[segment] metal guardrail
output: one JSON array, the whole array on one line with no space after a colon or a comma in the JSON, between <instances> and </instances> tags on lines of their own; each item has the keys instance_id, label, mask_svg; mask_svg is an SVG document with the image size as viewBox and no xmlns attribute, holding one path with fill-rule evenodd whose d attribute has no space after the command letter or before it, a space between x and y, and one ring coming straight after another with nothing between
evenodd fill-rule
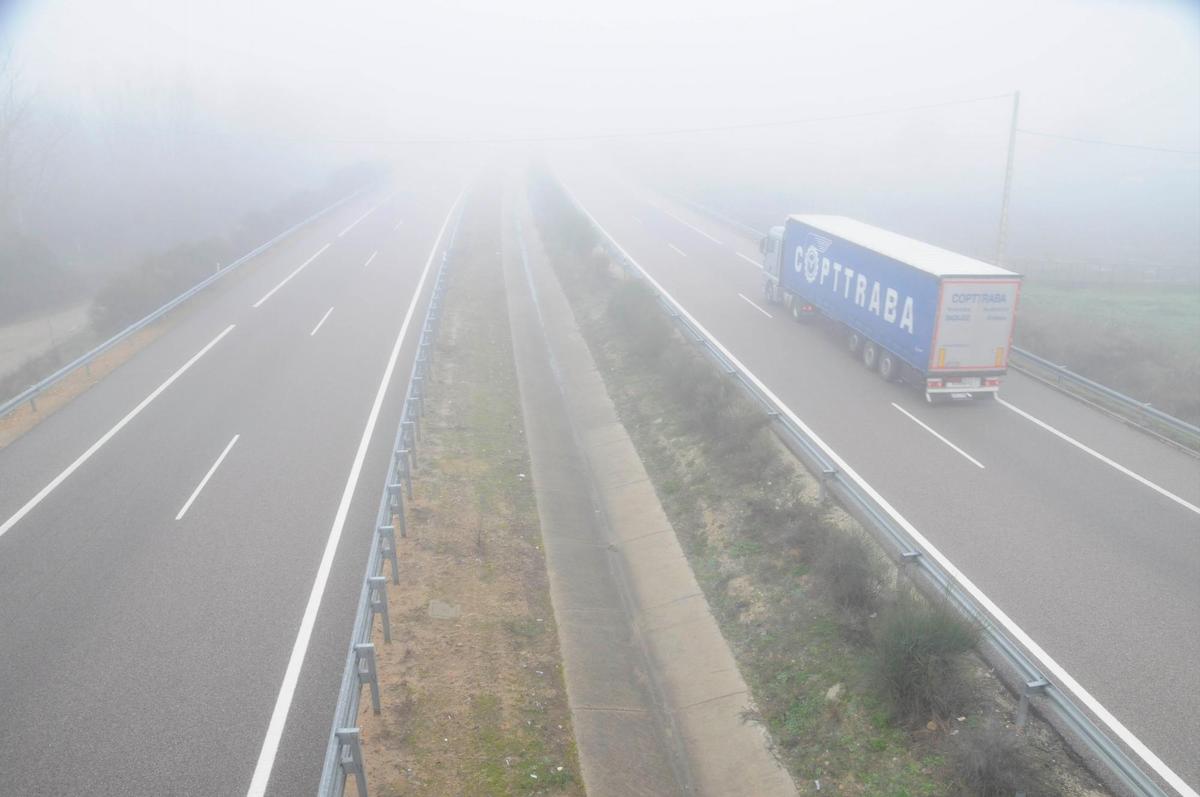
<instances>
[{"instance_id":1,"label":"metal guardrail","mask_svg":"<svg viewBox=\"0 0 1200 797\"><path fill-rule=\"evenodd\" d=\"M1149 403L1141 401L1072 371L1066 366L1054 363L1029 351L1013 346L1011 350L1010 365L1016 369L1035 376L1060 391L1075 395L1082 391L1110 403L1115 410L1147 432L1162 437L1156 429L1168 430L1183 439L1174 440L1168 437L1167 442L1183 445L1193 451L1200 451L1200 428L1152 407ZM766 237L766 233L705 205L683 197L670 195L672 199L714 219L753 237ZM1030 372L1038 368L1054 378L1048 379Z\"/></svg>"},{"instance_id":2,"label":"metal guardrail","mask_svg":"<svg viewBox=\"0 0 1200 797\"><path fill-rule=\"evenodd\" d=\"M890 549L896 552L899 564L940 592L956 609L980 626L985 641L1018 680L1020 696L1017 722L1024 725L1032 701L1046 717L1077 740L1130 792L1141 797L1167 797L1164 789L1135 762L1122 746L1098 725L1094 715L1164 781L1185 797L1196 797L1193 790L1112 716L933 546L845 463L654 280L600 225L564 185L563 192L591 226L611 257L628 272L646 281L663 307L689 338L701 346L770 416L773 429L820 481L824 491L833 495ZM1088 706L1090 714L1081 709L1072 695Z\"/></svg>"},{"instance_id":3,"label":"metal guardrail","mask_svg":"<svg viewBox=\"0 0 1200 797\"><path fill-rule=\"evenodd\" d=\"M448 242L442 251L425 316L385 479L352 634L317 793L321 797L342 797L348 776L354 776L358 797L369 797L357 723L362 685L370 686L373 713L381 713L380 693L374 646L372 639L375 617L379 614L385 643L392 642L384 564L390 561L391 583L399 586L399 565L396 545L397 529L401 538L407 535L404 502L413 498L412 478L417 466L417 444L420 439L420 421L424 414L426 391L432 365L433 345L440 324L450 254L456 239L462 208L461 203Z\"/></svg>"},{"instance_id":4,"label":"metal guardrail","mask_svg":"<svg viewBox=\"0 0 1200 797\"><path fill-rule=\"evenodd\" d=\"M1022 371L1039 369L1053 378L1049 379L1037 376L1053 386L1070 392L1080 390L1114 405L1115 409L1150 427L1156 427L1174 432L1184 438L1192 449L1200 448L1200 428L1166 413L1154 407L1072 371L1065 366L1054 363L1033 353L1014 346L1011 350L1010 365Z\"/></svg>"},{"instance_id":5,"label":"metal guardrail","mask_svg":"<svg viewBox=\"0 0 1200 797\"><path fill-rule=\"evenodd\" d=\"M33 411L37 409L36 398L46 390L80 367L88 366L104 353L165 315L207 287L308 224L349 201L366 189L362 188L337 201L296 224L238 258L141 319L119 332L89 351L0 405L0 419L25 402L29 402Z\"/></svg>"}]
</instances>

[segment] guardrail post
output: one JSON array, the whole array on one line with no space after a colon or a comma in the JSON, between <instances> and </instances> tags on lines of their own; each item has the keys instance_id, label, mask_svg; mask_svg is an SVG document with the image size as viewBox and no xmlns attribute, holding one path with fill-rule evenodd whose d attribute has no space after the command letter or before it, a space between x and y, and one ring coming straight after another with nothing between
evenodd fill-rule
<instances>
[{"instance_id":1,"label":"guardrail post","mask_svg":"<svg viewBox=\"0 0 1200 797\"><path fill-rule=\"evenodd\" d=\"M828 485L828 481L834 477L837 471L833 468L829 467L822 467L819 482L819 501L823 503L828 500L829 496Z\"/></svg>"},{"instance_id":2,"label":"guardrail post","mask_svg":"<svg viewBox=\"0 0 1200 797\"><path fill-rule=\"evenodd\" d=\"M381 702L375 655L375 648L372 642L354 644L354 649L356 660L356 668L359 685L369 684L371 691L373 713L377 715L381 714Z\"/></svg>"},{"instance_id":3,"label":"guardrail post","mask_svg":"<svg viewBox=\"0 0 1200 797\"><path fill-rule=\"evenodd\" d=\"M409 419L401 423L403 429L402 438L408 451L410 462L410 466L414 471L417 467L416 450L415 443L416 439L415 428L415 423Z\"/></svg>"},{"instance_id":4,"label":"guardrail post","mask_svg":"<svg viewBox=\"0 0 1200 797\"><path fill-rule=\"evenodd\" d=\"M369 603L372 614L372 625L374 615L378 614L382 616L382 625L385 642L390 643L391 639L386 583L387 579L382 576L374 576L367 579L369 586Z\"/></svg>"},{"instance_id":5,"label":"guardrail post","mask_svg":"<svg viewBox=\"0 0 1200 797\"><path fill-rule=\"evenodd\" d=\"M1016 725L1018 729L1023 728L1027 722L1031 695L1038 693L1050 685L1048 681L1044 679L1037 679L1026 683L1020 697L1016 719Z\"/></svg>"},{"instance_id":6,"label":"guardrail post","mask_svg":"<svg viewBox=\"0 0 1200 797\"><path fill-rule=\"evenodd\" d=\"M387 487L389 512L393 516L399 518L402 539L407 537L407 531L404 507L403 495L404 487L402 483L398 482L390 482Z\"/></svg>"},{"instance_id":7,"label":"guardrail post","mask_svg":"<svg viewBox=\"0 0 1200 797\"><path fill-rule=\"evenodd\" d=\"M424 381L422 376L415 374L412 378L412 394L417 403L418 411L418 417L423 417L424 413Z\"/></svg>"},{"instance_id":8,"label":"guardrail post","mask_svg":"<svg viewBox=\"0 0 1200 797\"><path fill-rule=\"evenodd\" d=\"M339 745L339 763L345 777L354 776L359 797L368 797L366 779L359 737L360 729L356 727L350 728L341 728L336 731L336 735Z\"/></svg>"},{"instance_id":9,"label":"guardrail post","mask_svg":"<svg viewBox=\"0 0 1200 797\"><path fill-rule=\"evenodd\" d=\"M394 464L393 468L394 478L398 479L404 482L406 487L407 498L411 500L413 497L411 473L408 460L409 451L405 448L399 448L394 453Z\"/></svg>"},{"instance_id":10,"label":"guardrail post","mask_svg":"<svg viewBox=\"0 0 1200 797\"><path fill-rule=\"evenodd\" d=\"M394 526L388 525L382 525L378 527L380 551L381 555L390 561L392 568L392 580L394 585L399 585L398 560L396 548L395 533Z\"/></svg>"}]
</instances>

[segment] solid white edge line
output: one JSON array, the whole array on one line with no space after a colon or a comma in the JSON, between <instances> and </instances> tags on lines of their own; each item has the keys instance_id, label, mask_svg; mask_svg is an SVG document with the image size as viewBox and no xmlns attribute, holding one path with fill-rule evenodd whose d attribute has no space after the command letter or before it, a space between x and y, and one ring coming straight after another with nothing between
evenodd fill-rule
<instances>
[{"instance_id":1,"label":"solid white edge line","mask_svg":"<svg viewBox=\"0 0 1200 797\"><path fill-rule=\"evenodd\" d=\"M761 263L739 252L735 252L736 255L749 263L759 270L761 271L763 267Z\"/></svg>"},{"instance_id":2,"label":"solid white edge line","mask_svg":"<svg viewBox=\"0 0 1200 797\"><path fill-rule=\"evenodd\" d=\"M276 292L330 247L328 242L303 263L263 296L262 298L252 305L252 309L257 309L269 299Z\"/></svg>"},{"instance_id":3,"label":"solid white edge line","mask_svg":"<svg viewBox=\"0 0 1200 797\"><path fill-rule=\"evenodd\" d=\"M89 459L105 444L202 357L230 332L235 328L236 324L231 324L185 363L104 434L73 462L0 526L0 538L4 535L76 470Z\"/></svg>"},{"instance_id":4,"label":"solid white edge line","mask_svg":"<svg viewBox=\"0 0 1200 797\"><path fill-rule=\"evenodd\" d=\"M771 314L761 307L756 303L740 292L736 294L738 296L768 318L774 318Z\"/></svg>"},{"instance_id":5,"label":"solid white edge line","mask_svg":"<svg viewBox=\"0 0 1200 797\"><path fill-rule=\"evenodd\" d=\"M1116 470L1148 487L1196 514L1200 514L1200 506L1193 504L1102 454L1025 411L997 397L997 401L1009 409Z\"/></svg>"},{"instance_id":6,"label":"solid white edge line","mask_svg":"<svg viewBox=\"0 0 1200 797\"><path fill-rule=\"evenodd\" d=\"M979 468L984 470L985 466L973 457L916 417L894 402L890 402L892 406L939 440Z\"/></svg>"},{"instance_id":7,"label":"solid white edge line","mask_svg":"<svg viewBox=\"0 0 1200 797\"><path fill-rule=\"evenodd\" d=\"M174 520L180 521L185 515L191 506L223 461L239 438L240 434L235 434L231 440L205 475L185 503Z\"/></svg>"},{"instance_id":8,"label":"solid white edge line","mask_svg":"<svg viewBox=\"0 0 1200 797\"><path fill-rule=\"evenodd\" d=\"M363 269L367 267L371 264L378 254L378 250L374 251L366 261L363 266Z\"/></svg>"},{"instance_id":9,"label":"solid white edge line","mask_svg":"<svg viewBox=\"0 0 1200 797\"><path fill-rule=\"evenodd\" d=\"M667 210L663 209L663 212L668 216L706 238L717 245L723 245L722 242L703 230L679 217Z\"/></svg>"},{"instance_id":10,"label":"solid white edge line","mask_svg":"<svg viewBox=\"0 0 1200 797\"><path fill-rule=\"evenodd\" d=\"M384 203L381 202L369 209L344 229L338 234L339 238L343 237L352 230L352 229Z\"/></svg>"},{"instance_id":11,"label":"solid white edge line","mask_svg":"<svg viewBox=\"0 0 1200 797\"><path fill-rule=\"evenodd\" d=\"M686 253L684 252L673 244L667 243L668 247L683 257L687 257Z\"/></svg>"},{"instance_id":12,"label":"solid white edge line","mask_svg":"<svg viewBox=\"0 0 1200 797\"><path fill-rule=\"evenodd\" d=\"M439 249L447 226L462 198L461 193L451 207L439 231L415 289L395 342L363 431L328 537L290 656L246 797L258 797L265 794L312 632L335 555L367 452L397 360L430 270Z\"/></svg>"},{"instance_id":13,"label":"solid white edge line","mask_svg":"<svg viewBox=\"0 0 1200 797\"><path fill-rule=\"evenodd\" d=\"M310 333L310 337L314 336L325 322L332 312L334 308L332 305L325 313L317 324Z\"/></svg>"},{"instance_id":14,"label":"solid white edge line","mask_svg":"<svg viewBox=\"0 0 1200 797\"><path fill-rule=\"evenodd\" d=\"M1200 797L1195 790L1190 787L1051 657L885 499L859 475L786 405L695 319L634 260L576 199L575 203L589 219L618 249L627 260L636 266L657 290L677 307L682 315L702 334L709 338L725 357L745 374L752 383L823 451L827 457L865 492L898 524L998 623L1077 699L1081 702L1128 747L1183 797Z\"/></svg>"}]
</instances>

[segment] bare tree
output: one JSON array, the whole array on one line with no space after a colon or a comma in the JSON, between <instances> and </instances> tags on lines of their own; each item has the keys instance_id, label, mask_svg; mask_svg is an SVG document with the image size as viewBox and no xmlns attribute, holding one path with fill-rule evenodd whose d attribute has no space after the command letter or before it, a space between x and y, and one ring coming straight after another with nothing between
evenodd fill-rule
<instances>
[{"instance_id":1,"label":"bare tree","mask_svg":"<svg viewBox=\"0 0 1200 797\"><path fill-rule=\"evenodd\" d=\"M0 226L11 229L23 226L18 204L19 186L19 174L24 164L26 145L24 134L29 125L31 106L30 98L20 92L18 68L14 62L11 51L0 53Z\"/></svg>"}]
</instances>

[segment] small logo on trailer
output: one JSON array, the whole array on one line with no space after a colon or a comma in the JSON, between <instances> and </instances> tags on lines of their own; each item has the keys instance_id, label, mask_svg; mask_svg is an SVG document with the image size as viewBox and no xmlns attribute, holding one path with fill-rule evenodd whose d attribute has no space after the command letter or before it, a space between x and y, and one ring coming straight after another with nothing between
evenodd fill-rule
<instances>
[{"instance_id":1,"label":"small logo on trailer","mask_svg":"<svg viewBox=\"0 0 1200 797\"><path fill-rule=\"evenodd\" d=\"M797 273L803 273L807 282L812 283L816 281L819 272L821 256L832 246L832 239L809 231L808 236L810 243L805 247L797 249L794 267ZM801 255L803 251L803 265L801 265Z\"/></svg>"}]
</instances>

